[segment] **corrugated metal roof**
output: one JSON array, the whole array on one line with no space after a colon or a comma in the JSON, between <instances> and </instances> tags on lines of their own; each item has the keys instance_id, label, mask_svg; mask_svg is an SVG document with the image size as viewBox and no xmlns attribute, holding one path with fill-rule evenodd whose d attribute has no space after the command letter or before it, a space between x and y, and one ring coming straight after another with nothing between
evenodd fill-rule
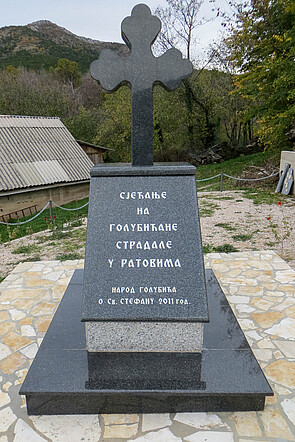
<instances>
[{"instance_id":1,"label":"corrugated metal roof","mask_svg":"<svg viewBox=\"0 0 295 442\"><path fill-rule=\"evenodd\" d=\"M64 126L59 117L26 116L4 115L0 115L0 127L10 127L14 128L17 127L64 127Z\"/></svg>"},{"instance_id":2,"label":"corrugated metal roof","mask_svg":"<svg viewBox=\"0 0 295 442\"><path fill-rule=\"evenodd\" d=\"M89 158L64 125L59 118L10 116L0 116L0 190L9 190L62 182L74 182L89 179L90 175L90 170L93 164Z\"/></svg>"}]
</instances>

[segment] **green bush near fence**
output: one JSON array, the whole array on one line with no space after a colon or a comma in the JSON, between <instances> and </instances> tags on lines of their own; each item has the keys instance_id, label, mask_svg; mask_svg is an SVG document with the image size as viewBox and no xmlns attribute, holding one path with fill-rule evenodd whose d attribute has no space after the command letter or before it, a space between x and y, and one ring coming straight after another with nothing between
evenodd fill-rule
<instances>
[{"instance_id":1,"label":"green bush near fence","mask_svg":"<svg viewBox=\"0 0 295 442\"><path fill-rule=\"evenodd\" d=\"M45 210L42 214L33 220L24 224L18 224L21 222L32 219L32 215L13 221L12 220L13 225L4 224L0 224L0 239L2 243L34 233L46 230L51 229L57 232L58 231L74 227L77 225L81 224L80 219L88 216L88 205L83 208L78 210L68 211L58 208L53 205L53 214L54 218L50 220L50 215L49 208ZM88 198L85 199L69 203L62 207L73 209L81 207L88 202Z\"/></svg>"}]
</instances>

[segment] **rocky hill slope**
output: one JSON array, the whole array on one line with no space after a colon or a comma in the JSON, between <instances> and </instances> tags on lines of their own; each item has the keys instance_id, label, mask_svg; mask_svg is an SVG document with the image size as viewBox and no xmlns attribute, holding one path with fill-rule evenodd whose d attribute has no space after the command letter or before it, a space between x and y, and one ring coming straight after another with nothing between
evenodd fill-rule
<instances>
[{"instance_id":1,"label":"rocky hill slope","mask_svg":"<svg viewBox=\"0 0 295 442\"><path fill-rule=\"evenodd\" d=\"M9 26L0 28L0 69L10 65L17 67L23 66L29 69L39 70L43 68L47 70L52 66L56 66L59 58L66 58L75 61L79 64L81 70L85 72L89 69L89 65L93 60L97 59L102 49L109 48L119 53L126 53L125 45L118 43L103 42L75 35L66 29L46 20L41 20L24 26Z\"/></svg>"}]
</instances>

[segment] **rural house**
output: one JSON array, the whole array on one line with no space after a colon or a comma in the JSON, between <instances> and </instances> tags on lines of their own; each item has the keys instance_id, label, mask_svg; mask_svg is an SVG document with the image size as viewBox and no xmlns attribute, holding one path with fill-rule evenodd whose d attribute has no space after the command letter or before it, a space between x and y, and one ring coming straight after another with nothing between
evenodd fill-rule
<instances>
[{"instance_id":1,"label":"rural house","mask_svg":"<svg viewBox=\"0 0 295 442\"><path fill-rule=\"evenodd\" d=\"M84 151L95 165L101 163L103 163L103 154L105 153L114 151L114 149L107 148L100 146L95 145L81 140L77 140L77 141Z\"/></svg>"},{"instance_id":2,"label":"rural house","mask_svg":"<svg viewBox=\"0 0 295 442\"><path fill-rule=\"evenodd\" d=\"M90 169L94 166L92 162L64 125L59 118L19 116L13 116L1 115L0 120L0 219L15 218L39 211L50 199L58 204L63 204L86 197L89 193Z\"/></svg>"}]
</instances>

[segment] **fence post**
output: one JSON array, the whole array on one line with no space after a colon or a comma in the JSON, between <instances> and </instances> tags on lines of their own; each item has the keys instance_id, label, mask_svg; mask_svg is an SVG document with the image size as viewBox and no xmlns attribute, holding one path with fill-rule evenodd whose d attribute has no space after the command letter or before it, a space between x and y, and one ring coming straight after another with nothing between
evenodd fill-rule
<instances>
[{"instance_id":1,"label":"fence post","mask_svg":"<svg viewBox=\"0 0 295 442\"><path fill-rule=\"evenodd\" d=\"M49 200L49 211L50 221L53 222L53 218L52 205L52 200Z\"/></svg>"},{"instance_id":2,"label":"fence post","mask_svg":"<svg viewBox=\"0 0 295 442\"><path fill-rule=\"evenodd\" d=\"M220 177L220 192L223 192L223 172L221 172Z\"/></svg>"}]
</instances>

